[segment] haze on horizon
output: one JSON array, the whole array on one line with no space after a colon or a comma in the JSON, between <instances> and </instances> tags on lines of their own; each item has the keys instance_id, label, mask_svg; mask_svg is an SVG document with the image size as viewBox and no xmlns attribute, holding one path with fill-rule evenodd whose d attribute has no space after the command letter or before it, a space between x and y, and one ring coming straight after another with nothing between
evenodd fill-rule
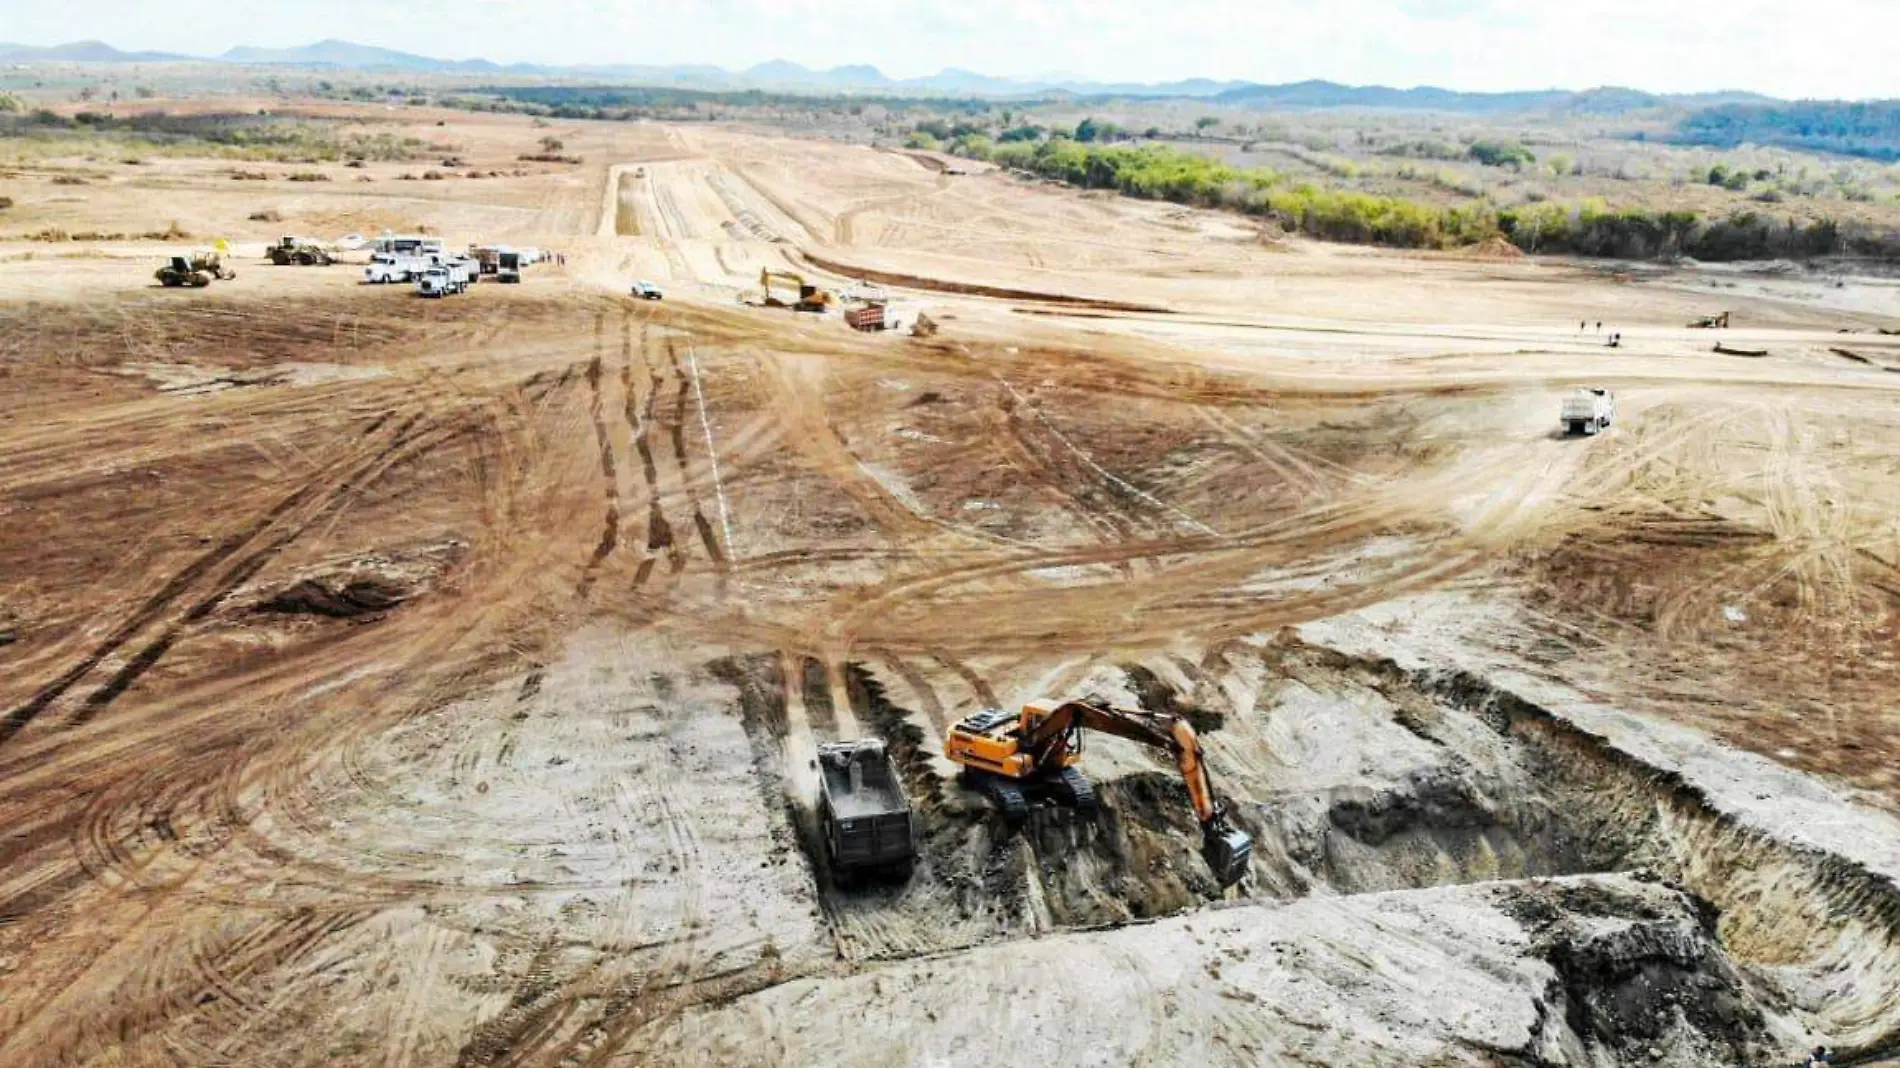
<instances>
[{"instance_id":1,"label":"haze on horizon","mask_svg":"<svg viewBox=\"0 0 1900 1068\"><path fill-rule=\"evenodd\" d=\"M870 63L892 77L918 76L953 66L1008 77L1155 82L1197 77L1276 83L1318 78L1354 84L1423 85L1478 91L1622 85L1661 93L1744 89L1786 97L1900 97L1890 51L1900 32L1900 5L1888 0L1813 0L1799 5L1770 0L1334 0L1323 7L1293 0L1189 0L1164 6L1140 0L957 0L886 0L874 5L855 0L457 0L449 18L437 6L382 0L276 0L263 4L221 0L99 0L80 6L0 0L0 39L37 46L98 37L122 49L215 55L237 44L287 48L330 37L439 57L550 64L713 64L733 69L782 58L816 68Z\"/></svg>"}]
</instances>

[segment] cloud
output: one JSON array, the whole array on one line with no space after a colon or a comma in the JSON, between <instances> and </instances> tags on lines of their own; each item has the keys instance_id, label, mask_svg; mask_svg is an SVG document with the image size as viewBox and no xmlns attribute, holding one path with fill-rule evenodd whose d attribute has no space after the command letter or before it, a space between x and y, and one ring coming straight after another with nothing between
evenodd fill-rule
<instances>
[{"instance_id":1,"label":"cloud","mask_svg":"<svg viewBox=\"0 0 1900 1068\"><path fill-rule=\"evenodd\" d=\"M870 62L895 75L924 74L949 65L1020 77L1058 68L1101 80L1159 80L1198 76L1273 81L1325 78L1339 81L1491 90L1616 84L1666 92L1746 87L1788 96L1892 96L1890 42L1900 38L1900 4L1885 0L1484 0L1264 0L953 0L670 0L454 0L454 17L410 0L172 0L93 0L85 5L29 5L20 0L0 0L11 8L5 37L50 44L109 31L116 46L214 54L233 44L294 45L330 36L435 55L543 62L715 63L736 67L781 57L818 67Z\"/></svg>"}]
</instances>

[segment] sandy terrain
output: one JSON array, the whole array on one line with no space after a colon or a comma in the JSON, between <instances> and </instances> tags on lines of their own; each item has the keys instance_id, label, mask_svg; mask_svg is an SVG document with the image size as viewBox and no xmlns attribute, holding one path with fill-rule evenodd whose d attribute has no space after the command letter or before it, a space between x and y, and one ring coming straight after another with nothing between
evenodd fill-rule
<instances>
[{"instance_id":1,"label":"sandy terrain","mask_svg":"<svg viewBox=\"0 0 1900 1068\"><path fill-rule=\"evenodd\" d=\"M1270 237L1234 218L936 169L914 157L724 127L554 123L413 109L393 121L504 177L403 181L419 165L381 163L319 183L230 180L226 161L48 162L1 177L0 492L0 978L0 1064L785 1064L1773 1064L1824 1040L1872 1064L1900 1049L1900 335L1900 302L1890 281L1371 252ZM1223 894L1201 866L1185 793L1165 762L1125 742L1092 743L1085 764L1108 806L1095 821L1052 808L1009 835L937 754L945 727L975 709L1083 693L1202 716L1216 779L1260 844L1249 880ZM874 735L890 742L917 808L923 855L908 883L843 889L813 857L810 757L819 741ZM567 261L442 302L357 283L359 267L269 268L267 239L424 227L446 237L558 248ZM762 267L884 285L943 324L936 338L854 334L831 317L754 306ZM196 292L151 285L163 242L21 240L44 226L136 235L169 224L236 244L239 278ZM1584 382L1617 390L1618 424L1590 440L1558 435L1558 401ZM549 131L584 164L517 163ZM1725 308L1737 317L1719 336L1683 324ZM667 287L664 303L624 296L637 276Z\"/></svg>"}]
</instances>

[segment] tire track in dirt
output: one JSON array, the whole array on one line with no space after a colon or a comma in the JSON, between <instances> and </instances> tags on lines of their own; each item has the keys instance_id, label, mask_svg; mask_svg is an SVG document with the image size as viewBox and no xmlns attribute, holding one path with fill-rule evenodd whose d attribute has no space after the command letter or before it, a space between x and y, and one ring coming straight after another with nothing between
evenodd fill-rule
<instances>
[{"instance_id":1,"label":"tire track in dirt","mask_svg":"<svg viewBox=\"0 0 1900 1068\"><path fill-rule=\"evenodd\" d=\"M654 554L665 552L672 575L679 575L687 566L684 550L661 504L664 493L652 439L653 428L657 425L657 408L665 380L653 352L659 343L658 338L649 338L643 330L641 348L642 359L647 375L643 407L638 412L634 410L635 389L628 389L626 414L634 430L634 446L641 460L642 470L648 488L647 551L650 559L643 563L636 577L636 585L644 585L651 573ZM684 473L676 472L683 482Z\"/></svg>"},{"instance_id":2,"label":"tire track in dirt","mask_svg":"<svg viewBox=\"0 0 1900 1068\"><path fill-rule=\"evenodd\" d=\"M601 536L577 584L576 595L584 599L593 587L601 569L619 545L620 534L619 481L612 440L609 436L604 414L603 381L606 375L603 367L605 319L597 312L594 319L594 356L585 373L589 394L588 412L598 453L605 500Z\"/></svg>"},{"instance_id":3,"label":"tire track in dirt","mask_svg":"<svg viewBox=\"0 0 1900 1068\"><path fill-rule=\"evenodd\" d=\"M101 642L64 673L39 689L28 701L10 711L0 725L0 744L7 742L91 672L165 614L198 581L265 535L293 512L313 499L325 499L353 480L347 473L339 481L334 469L348 462L348 455L325 466L324 471L280 499L249 525L229 536L177 572ZM380 419L367 436L373 444L348 450L350 457L372 450L371 466L400 447L422 417L419 412L398 424L392 432L377 434L386 422ZM223 596L208 605L202 600L190 610L202 616L210 611ZM219 585L226 595L234 585L227 576ZM125 687L121 685L110 694L114 696Z\"/></svg>"},{"instance_id":4,"label":"tire track in dirt","mask_svg":"<svg viewBox=\"0 0 1900 1068\"><path fill-rule=\"evenodd\" d=\"M682 489L691 508L693 523L706 554L718 572L729 570L730 561L701 505L699 498L692 490L694 479L686 441L687 414L694 387L679 359L677 348L669 337L665 346L673 377L677 386L671 420L668 426Z\"/></svg>"},{"instance_id":5,"label":"tire track in dirt","mask_svg":"<svg viewBox=\"0 0 1900 1068\"><path fill-rule=\"evenodd\" d=\"M450 427L433 427L397 442L324 493L301 519L272 537L264 546L238 560L203 598L192 604L179 619L166 626L155 640L142 648L113 677L86 698L83 707L68 719L69 728L83 725L107 707L164 657L186 634L189 629L205 621L234 592L252 578L327 513L343 507L349 499L390 468L416 458L424 450L433 449L463 430Z\"/></svg>"}]
</instances>

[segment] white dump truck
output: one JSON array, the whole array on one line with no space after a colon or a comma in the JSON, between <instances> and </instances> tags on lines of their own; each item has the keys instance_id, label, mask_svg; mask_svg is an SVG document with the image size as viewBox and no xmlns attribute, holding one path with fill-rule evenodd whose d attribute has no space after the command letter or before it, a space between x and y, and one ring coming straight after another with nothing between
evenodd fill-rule
<instances>
[{"instance_id":1,"label":"white dump truck","mask_svg":"<svg viewBox=\"0 0 1900 1068\"><path fill-rule=\"evenodd\" d=\"M1561 411L1561 424L1566 434L1594 435L1611 425L1614 419L1614 395L1607 389L1590 387L1577 389L1563 401Z\"/></svg>"},{"instance_id":2,"label":"white dump truck","mask_svg":"<svg viewBox=\"0 0 1900 1068\"><path fill-rule=\"evenodd\" d=\"M423 296L439 298L447 295L463 293L468 289L469 278L466 268L458 262L451 261L430 266L421 275L417 283L417 292Z\"/></svg>"}]
</instances>

